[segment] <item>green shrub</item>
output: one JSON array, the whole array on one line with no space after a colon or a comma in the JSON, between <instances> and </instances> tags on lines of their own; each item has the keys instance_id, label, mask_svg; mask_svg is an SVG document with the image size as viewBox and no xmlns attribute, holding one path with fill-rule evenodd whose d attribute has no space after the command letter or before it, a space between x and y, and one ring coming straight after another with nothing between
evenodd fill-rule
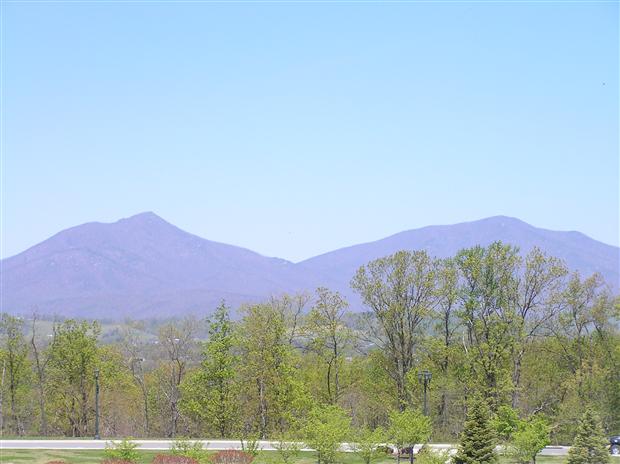
<instances>
[{"instance_id":1,"label":"green shrub","mask_svg":"<svg viewBox=\"0 0 620 464\"><path fill-rule=\"evenodd\" d=\"M272 443L278 454L279 460L284 464L291 464L295 461L299 454L301 449L301 444L291 435L282 435L276 438L278 439Z\"/></svg>"},{"instance_id":2,"label":"green shrub","mask_svg":"<svg viewBox=\"0 0 620 464\"><path fill-rule=\"evenodd\" d=\"M341 443L345 440L349 433L351 419L342 409L336 406L320 406L312 410L309 415L304 431L306 445L316 451L318 464L332 464L336 462Z\"/></svg>"},{"instance_id":3,"label":"green shrub","mask_svg":"<svg viewBox=\"0 0 620 464\"><path fill-rule=\"evenodd\" d=\"M416 456L415 461L416 464L446 464L450 460L450 456L448 452L444 450L434 450L427 447L423 447Z\"/></svg>"},{"instance_id":4,"label":"green shrub","mask_svg":"<svg viewBox=\"0 0 620 464\"><path fill-rule=\"evenodd\" d=\"M386 442L386 433L384 429L379 427L374 430L366 429L360 430L356 433L355 440L353 447L354 452L363 460L364 464L371 464L372 462L385 455L385 451L380 446Z\"/></svg>"},{"instance_id":5,"label":"green shrub","mask_svg":"<svg viewBox=\"0 0 620 464\"><path fill-rule=\"evenodd\" d=\"M261 449L259 441L259 433L247 433L241 437L240 442L242 451L250 455L254 458L260 453Z\"/></svg>"},{"instance_id":6,"label":"green shrub","mask_svg":"<svg viewBox=\"0 0 620 464\"><path fill-rule=\"evenodd\" d=\"M188 439L180 438L172 443L170 450L172 455L189 458L201 462L206 462L208 455L201 441L192 441Z\"/></svg>"},{"instance_id":7,"label":"green shrub","mask_svg":"<svg viewBox=\"0 0 620 464\"><path fill-rule=\"evenodd\" d=\"M137 462L140 456L140 455L137 449L139 445L127 438L126 438L118 442L107 442L104 454L109 460L119 460L131 462Z\"/></svg>"},{"instance_id":8,"label":"green shrub","mask_svg":"<svg viewBox=\"0 0 620 464\"><path fill-rule=\"evenodd\" d=\"M397 461L400 462L401 453L403 449L408 449L407 453L411 462L413 459L413 445L426 443L430 438L432 431L432 426L430 420L419 411L410 409L400 412L394 411L390 413L390 424L386 437L398 447Z\"/></svg>"},{"instance_id":9,"label":"green shrub","mask_svg":"<svg viewBox=\"0 0 620 464\"><path fill-rule=\"evenodd\" d=\"M539 418L533 418L527 421L520 421L518 425L517 430L512 433L512 440L509 455L522 464L535 463L537 454L546 446L550 443L550 428L543 419Z\"/></svg>"}]
</instances>

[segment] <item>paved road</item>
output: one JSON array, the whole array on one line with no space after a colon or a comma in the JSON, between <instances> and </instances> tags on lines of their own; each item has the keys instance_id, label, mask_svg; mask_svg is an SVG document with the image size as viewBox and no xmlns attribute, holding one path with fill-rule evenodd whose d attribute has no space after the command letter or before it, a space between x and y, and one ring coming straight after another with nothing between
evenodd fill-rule
<instances>
[{"instance_id":1,"label":"paved road","mask_svg":"<svg viewBox=\"0 0 620 464\"><path fill-rule=\"evenodd\" d=\"M108 440L34 440L24 439L22 440L0 440L0 448L5 449L56 449L73 450L104 449ZM241 449L241 443L237 440L207 440L203 441L205 449L214 450L237 449ZM165 450L169 449L173 441L169 440L133 440L140 445L139 449L148 450ZM556 446L545 448L541 454L552 456L562 456L568 453L568 447ZM259 442L259 447L264 450L268 451L272 451L276 449L272 442L266 440ZM450 444L434 444L431 447L435 449L454 450L455 446ZM348 444L343 444L343 451L351 451L351 446Z\"/></svg>"}]
</instances>

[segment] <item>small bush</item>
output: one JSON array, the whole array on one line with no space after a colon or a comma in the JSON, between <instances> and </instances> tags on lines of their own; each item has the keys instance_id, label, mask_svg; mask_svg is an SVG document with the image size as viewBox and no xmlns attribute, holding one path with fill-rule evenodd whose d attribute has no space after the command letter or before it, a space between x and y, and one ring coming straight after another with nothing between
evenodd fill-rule
<instances>
[{"instance_id":1,"label":"small bush","mask_svg":"<svg viewBox=\"0 0 620 464\"><path fill-rule=\"evenodd\" d=\"M427 447L423 447L416 456L415 462L418 464L446 464L450 460L450 456L448 452L443 450L433 450Z\"/></svg>"},{"instance_id":2,"label":"small bush","mask_svg":"<svg viewBox=\"0 0 620 464\"><path fill-rule=\"evenodd\" d=\"M190 458L198 462L205 462L207 457L207 453L203 448L203 443L200 441L193 441L186 439L178 439L174 441L171 447L171 455L176 456Z\"/></svg>"},{"instance_id":3,"label":"small bush","mask_svg":"<svg viewBox=\"0 0 620 464\"><path fill-rule=\"evenodd\" d=\"M177 455L167 455L159 454L161 455L156 455L151 464L199 464L199 461L190 457Z\"/></svg>"},{"instance_id":4,"label":"small bush","mask_svg":"<svg viewBox=\"0 0 620 464\"><path fill-rule=\"evenodd\" d=\"M250 454L243 451L235 450L224 450L216 453L210 459L213 464L249 464L253 461L254 457Z\"/></svg>"},{"instance_id":5,"label":"small bush","mask_svg":"<svg viewBox=\"0 0 620 464\"><path fill-rule=\"evenodd\" d=\"M105 455L107 459L106 464L123 464L126 462L131 464L137 462L140 456L139 452L135 449L140 445L124 438L121 442L110 442L106 443Z\"/></svg>"},{"instance_id":6,"label":"small bush","mask_svg":"<svg viewBox=\"0 0 620 464\"><path fill-rule=\"evenodd\" d=\"M301 449L301 444L295 440L292 436L287 436L281 435L276 442L272 442L272 446L276 449L280 461L284 464L291 464L295 461L299 454Z\"/></svg>"},{"instance_id":7,"label":"small bush","mask_svg":"<svg viewBox=\"0 0 620 464\"><path fill-rule=\"evenodd\" d=\"M242 437L240 441L242 450L244 452L251 455L253 458L257 456L261 450L259 440L259 434L250 434L244 438Z\"/></svg>"}]
</instances>

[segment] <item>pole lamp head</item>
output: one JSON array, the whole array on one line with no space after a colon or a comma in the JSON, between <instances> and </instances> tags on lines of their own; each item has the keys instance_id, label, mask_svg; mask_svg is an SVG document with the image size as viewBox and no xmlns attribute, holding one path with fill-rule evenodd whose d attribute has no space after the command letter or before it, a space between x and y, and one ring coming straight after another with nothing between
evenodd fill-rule
<instances>
[{"instance_id":1,"label":"pole lamp head","mask_svg":"<svg viewBox=\"0 0 620 464\"><path fill-rule=\"evenodd\" d=\"M429 383L432 377L432 373L431 372L427 370L423 370L423 371L418 372L417 376L418 376L419 381L422 383Z\"/></svg>"}]
</instances>

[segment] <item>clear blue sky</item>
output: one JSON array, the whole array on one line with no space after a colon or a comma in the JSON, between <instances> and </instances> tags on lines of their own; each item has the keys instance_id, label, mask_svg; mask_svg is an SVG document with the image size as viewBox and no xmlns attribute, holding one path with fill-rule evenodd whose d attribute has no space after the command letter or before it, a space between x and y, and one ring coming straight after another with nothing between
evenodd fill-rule
<instances>
[{"instance_id":1,"label":"clear blue sky","mask_svg":"<svg viewBox=\"0 0 620 464\"><path fill-rule=\"evenodd\" d=\"M618 112L618 3L253 3L3 3L3 105L2 240L4 257L13 255L67 227L90 221L111 221L150 209L182 228L209 239L245 246L267 255L298 260L342 246L376 239L404 230L431 224L460 222L500 214L518 217L536 226L564 230L578 230L607 243L618 244L619 195Z\"/></svg>"}]
</instances>

